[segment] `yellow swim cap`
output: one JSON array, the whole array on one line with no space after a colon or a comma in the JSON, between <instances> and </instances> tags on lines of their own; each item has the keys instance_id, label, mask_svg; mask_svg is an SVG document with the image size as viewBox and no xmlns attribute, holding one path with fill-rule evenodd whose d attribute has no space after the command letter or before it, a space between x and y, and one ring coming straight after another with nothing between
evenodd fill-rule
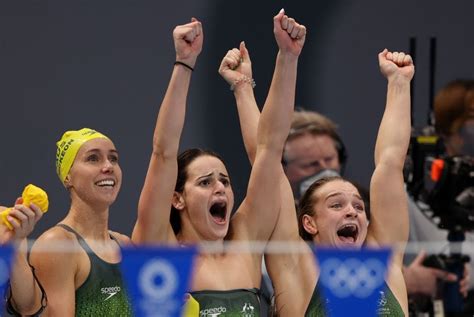
<instances>
[{"instance_id":1,"label":"yellow swim cap","mask_svg":"<svg viewBox=\"0 0 474 317\"><path fill-rule=\"evenodd\" d=\"M90 140L98 138L104 138L109 139L108 137L94 130L87 128L83 128L79 130L74 130L65 132L60 140L56 143L57 147L56 160L56 170L59 177L63 183L70 170L72 166L78 151L84 143Z\"/></svg>"}]
</instances>

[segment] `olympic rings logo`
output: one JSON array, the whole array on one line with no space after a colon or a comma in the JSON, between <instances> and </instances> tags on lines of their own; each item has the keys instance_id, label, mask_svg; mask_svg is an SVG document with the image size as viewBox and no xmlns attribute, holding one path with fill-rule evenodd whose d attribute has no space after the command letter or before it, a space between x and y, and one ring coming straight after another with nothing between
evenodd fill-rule
<instances>
[{"instance_id":1,"label":"olympic rings logo","mask_svg":"<svg viewBox=\"0 0 474 317\"><path fill-rule=\"evenodd\" d=\"M139 273L138 280L142 293L147 297L155 301L166 301L175 292L178 287L178 274L173 266L168 263L168 262L161 259L153 259L145 264Z\"/></svg>"},{"instance_id":2,"label":"olympic rings logo","mask_svg":"<svg viewBox=\"0 0 474 317\"><path fill-rule=\"evenodd\" d=\"M383 284L384 278L385 265L380 260L374 259L369 259L364 261L354 258L350 258L343 261L336 259L328 259L321 264L321 272L320 277L321 283L332 291L334 295L340 298L345 298L350 296L354 296L358 298L366 298L370 296L376 288Z\"/></svg>"}]
</instances>

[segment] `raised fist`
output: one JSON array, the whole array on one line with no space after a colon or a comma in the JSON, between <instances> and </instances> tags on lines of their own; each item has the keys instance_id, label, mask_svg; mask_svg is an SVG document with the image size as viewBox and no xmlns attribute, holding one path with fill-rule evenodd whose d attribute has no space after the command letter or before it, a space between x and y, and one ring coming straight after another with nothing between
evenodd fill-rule
<instances>
[{"instance_id":1,"label":"raised fist","mask_svg":"<svg viewBox=\"0 0 474 317\"><path fill-rule=\"evenodd\" d=\"M414 65L411 56L402 52L390 52L385 48L378 56L380 69L382 74L389 80L398 78L405 79L409 81L413 78L414 72Z\"/></svg>"},{"instance_id":2,"label":"raised fist","mask_svg":"<svg viewBox=\"0 0 474 317\"><path fill-rule=\"evenodd\" d=\"M183 62L194 68L197 57L200 53L202 49L203 39L204 36L201 22L194 18L192 18L190 23L182 25L176 26L173 32L173 36L176 53L176 61Z\"/></svg>"},{"instance_id":3,"label":"raised fist","mask_svg":"<svg viewBox=\"0 0 474 317\"><path fill-rule=\"evenodd\" d=\"M246 47L244 42L241 42L239 49L235 48L229 50L223 59L220 65L219 69L219 73L227 82L230 85L234 84L237 80L243 76L250 78L252 78L252 69L251 62L248 51Z\"/></svg>"},{"instance_id":4,"label":"raised fist","mask_svg":"<svg viewBox=\"0 0 474 317\"><path fill-rule=\"evenodd\" d=\"M283 9L273 18L274 24L274 32L277 43L281 52L285 53L289 53L296 56L299 56L304 45L305 40L306 36L306 30L305 26L298 23L292 18L288 17Z\"/></svg>"}]
</instances>

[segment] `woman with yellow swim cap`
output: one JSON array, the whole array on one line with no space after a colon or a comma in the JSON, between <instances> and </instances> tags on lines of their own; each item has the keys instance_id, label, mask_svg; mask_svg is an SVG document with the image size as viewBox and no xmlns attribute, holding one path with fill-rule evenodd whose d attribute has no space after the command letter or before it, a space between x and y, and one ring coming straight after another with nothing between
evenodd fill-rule
<instances>
[{"instance_id":1,"label":"woman with yellow swim cap","mask_svg":"<svg viewBox=\"0 0 474 317\"><path fill-rule=\"evenodd\" d=\"M48 296L48 305L44 313L51 316L131 316L131 310L123 286L119 265L121 258L119 245L130 243L130 238L108 230L109 207L114 203L121 187L122 175L119 163L119 155L112 141L104 135L92 129L84 128L76 131L67 131L57 143L56 166L58 176L69 193L71 201L69 212L61 222L41 235L33 246L30 260Z\"/></svg>"},{"instance_id":2,"label":"woman with yellow swim cap","mask_svg":"<svg viewBox=\"0 0 474 317\"><path fill-rule=\"evenodd\" d=\"M297 63L303 41L293 39L281 22L285 13L281 11L274 18L275 35L280 48L276 61L274 76L258 127L258 145L245 199L231 220L234 198L229 176L223 161L215 153L198 149L186 150L176 159L185 116L186 100L192 71L202 47L203 35L201 23L193 18L190 23L175 27L173 34L177 63L174 68L168 88L160 109L153 139L153 150L144 186L139 201L138 219L132 236L133 240L142 243L195 244L207 242L215 242L222 252L215 254L201 254L195 262L195 274L190 291L194 305L200 308L189 307L201 315L216 313L229 316L252 312L254 316L260 316L260 291L262 252L231 253L225 250L224 241L240 242L250 248L249 241L268 241L276 222L279 200L275 198L275 193L279 192L279 183L273 180L274 171L280 166L283 146L290 127L290 119L293 111ZM251 77L242 77L233 82L232 89L250 89L254 86ZM295 32L304 35L305 27L295 23Z\"/></svg>"},{"instance_id":3,"label":"woman with yellow swim cap","mask_svg":"<svg viewBox=\"0 0 474 317\"><path fill-rule=\"evenodd\" d=\"M43 310L45 303L44 294L36 280L27 259L27 237L33 230L35 225L41 218L43 213L39 206L33 203L28 205L23 202L23 198L19 197L15 202L15 205L10 209L6 218L12 227L7 226L6 222L0 221L0 244L14 243L17 248L13 259L12 268L10 275L10 288L8 294L8 304L7 309L10 313L13 310L20 312L25 315L35 315ZM6 211L8 207L0 206L0 212Z\"/></svg>"}]
</instances>

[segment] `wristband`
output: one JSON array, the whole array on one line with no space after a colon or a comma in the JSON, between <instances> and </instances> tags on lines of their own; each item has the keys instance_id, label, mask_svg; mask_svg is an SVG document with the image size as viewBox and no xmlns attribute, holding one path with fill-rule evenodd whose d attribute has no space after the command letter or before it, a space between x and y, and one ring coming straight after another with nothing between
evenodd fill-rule
<instances>
[{"instance_id":1,"label":"wristband","mask_svg":"<svg viewBox=\"0 0 474 317\"><path fill-rule=\"evenodd\" d=\"M233 84L231 84L230 89L232 91L234 91L236 86L242 83L246 83L250 84L253 89L256 85L255 80L244 75L242 75L242 76L235 80Z\"/></svg>"},{"instance_id":2,"label":"wristband","mask_svg":"<svg viewBox=\"0 0 474 317\"><path fill-rule=\"evenodd\" d=\"M184 63L180 61L176 61L175 60L174 65L181 65L190 70L193 72L194 70L194 68L185 63Z\"/></svg>"}]
</instances>

